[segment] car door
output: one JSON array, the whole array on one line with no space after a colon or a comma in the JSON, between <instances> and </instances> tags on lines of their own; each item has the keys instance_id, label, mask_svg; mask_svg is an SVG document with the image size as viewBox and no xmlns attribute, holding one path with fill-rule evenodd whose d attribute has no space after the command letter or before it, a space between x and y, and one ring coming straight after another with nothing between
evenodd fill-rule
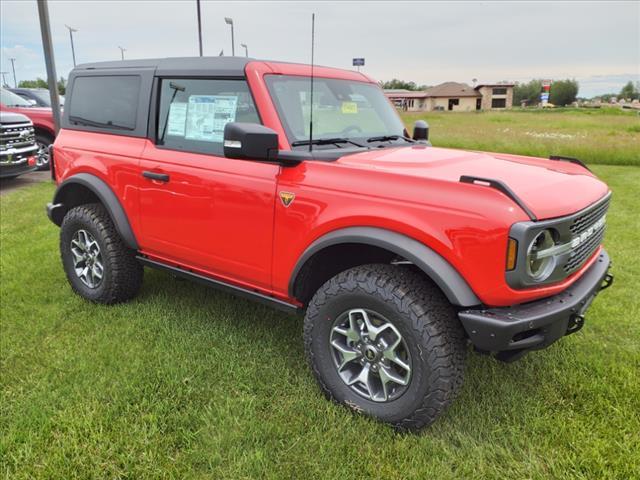
<instances>
[{"instance_id":1,"label":"car door","mask_svg":"<svg viewBox=\"0 0 640 480\"><path fill-rule=\"evenodd\" d=\"M140 162L139 196L141 235L140 243L143 253L245 286L270 289L274 204L279 165L255 161L227 159L223 154L222 137L225 123L232 121L259 123L259 118L246 82L242 79L206 79L164 78L158 81L158 98L154 140L147 143Z\"/></svg>"}]
</instances>

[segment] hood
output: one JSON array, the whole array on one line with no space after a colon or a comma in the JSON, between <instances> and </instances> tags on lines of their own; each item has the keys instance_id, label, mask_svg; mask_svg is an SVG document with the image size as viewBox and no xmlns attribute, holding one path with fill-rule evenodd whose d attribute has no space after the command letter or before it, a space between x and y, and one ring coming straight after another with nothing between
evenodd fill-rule
<instances>
[{"instance_id":1,"label":"hood","mask_svg":"<svg viewBox=\"0 0 640 480\"><path fill-rule=\"evenodd\" d=\"M498 180L506 184L527 206L540 220L562 216L577 212L600 199L608 193L608 187L582 166L570 162L495 153L476 152L421 146L378 149L341 157L338 161L342 165L403 175L453 182L459 182L462 175ZM489 188L478 185L477 188Z\"/></svg>"}]
</instances>

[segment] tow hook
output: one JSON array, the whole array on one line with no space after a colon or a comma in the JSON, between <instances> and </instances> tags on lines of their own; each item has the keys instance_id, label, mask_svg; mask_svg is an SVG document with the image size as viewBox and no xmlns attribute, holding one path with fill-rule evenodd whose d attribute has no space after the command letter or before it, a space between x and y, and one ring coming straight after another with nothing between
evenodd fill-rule
<instances>
[{"instance_id":1,"label":"tow hook","mask_svg":"<svg viewBox=\"0 0 640 480\"><path fill-rule=\"evenodd\" d=\"M611 274L607 273L603 280L603 283L601 284L600 291L604 290L608 288L613 284L614 276Z\"/></svg>"},{"instance_id":2,"label":"tow hook","mask_svg":"<svg viewBox=\"0 0 640 480\"><path fill-rule=\"evenodd\" d=\"M577 332L583 327L585 319L583 315L579 314L573 314L569 319L565 335L569 335Z\"/></svg>"}]
</instances>

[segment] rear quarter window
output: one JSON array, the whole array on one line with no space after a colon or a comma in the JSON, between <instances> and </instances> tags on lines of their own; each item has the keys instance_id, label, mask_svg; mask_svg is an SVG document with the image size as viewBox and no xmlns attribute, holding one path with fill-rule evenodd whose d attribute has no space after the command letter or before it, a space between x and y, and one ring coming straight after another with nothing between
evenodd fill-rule
<instances>
[{"instance_id":1,"label":"rear quarter window","mask_svg":"<svg viewBox=\"0 0 640 480\"><path fill-rule=\"evenodd\" d=\"M136 127L137 111L141 80L139 75L112 75L110 76L79 76L75 78L72 91L70 103L67 107L69 111L69 120L72 125L93 127L100 129L119 131L133 131Z\"/></svg>"}]
</instances>

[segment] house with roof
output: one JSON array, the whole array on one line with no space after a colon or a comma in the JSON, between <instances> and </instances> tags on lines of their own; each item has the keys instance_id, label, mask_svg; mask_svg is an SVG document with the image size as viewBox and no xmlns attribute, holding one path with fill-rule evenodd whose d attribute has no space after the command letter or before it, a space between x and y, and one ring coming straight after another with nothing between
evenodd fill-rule
<instances>
[{"instance_id":1,"label":"house with roof","mask_svg":"<svg viewBox=\"0 0 640 480\"><path fill-rule=\"evenodd\" d=\"M474 87L470 86L465 83L451 82L446 82L423 91L395 90L385 90L385 95L400 109L406 111L468 111L512 108L513 90L514 84L499 83L495 84L481 84Z\"/></svg>"}]
</instances>

